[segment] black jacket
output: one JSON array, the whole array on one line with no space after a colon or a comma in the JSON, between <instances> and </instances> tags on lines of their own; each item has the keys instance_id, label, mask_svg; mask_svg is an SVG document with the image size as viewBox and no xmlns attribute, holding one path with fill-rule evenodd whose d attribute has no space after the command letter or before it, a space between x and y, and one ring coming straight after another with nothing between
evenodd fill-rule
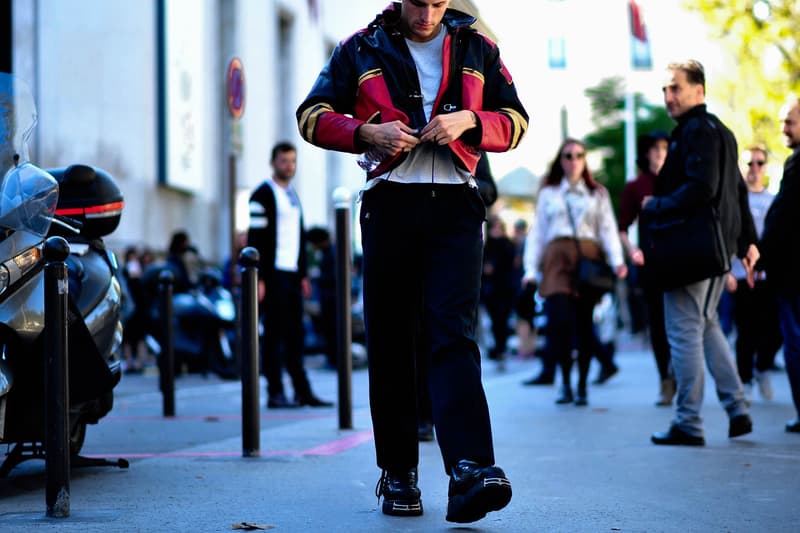
<instances>
[{"instance_id":1,"label":"black jacket","mask_svg":"<svg viewBox=\"0 0 800 533\"><path fill-rule=\"evenodd\" d=\"M779 191L766 215L763 233L758 246L762 255L758 267L766 271L768 279L782 292L797 292L800 288L800 235L797 230L800 226L800 147L796 147L785 163Z\"/></svg>"},{"instance_id":2,"label":"black jacket","mask_svg":"<svg viewBox=\"0 0 800 533\"><path fill-rule=\"evenodd\" d=\"M486 207L490 207L496 202L498 195L497 187L495 182L493 176L486 152L481 150L481 157L475 170L474 177L477 183L479 192L483 200Z\"/></svg>"},{"instance_id":3,"label":"black jacket","mask_svg":"<svg viewBox=\"0 0 800 533\"><path fill-rule=\"evenodd\" d=\"M668 155L656 181L653 200L643 208L643 214L654 218L675 213L689 213L713 202L717 189L721 187L718 211L728 251L744 258L749 245L756 243L757 237L748 202L747 189L738 166L738 148L734 135L716 116L707 112L705 104L700 104L679 117L678 122L671 135Z\"/></svg>"},{"instance_id":4,"label":"black jacket","mask_svg":"<svg viewBox=\"0 0 800 533\"><path fill-rule=\"evenodd\" d=\"M269 183L263 182L252 194L250 198L250 215L252 221L267 219L261 224L252 224L248 230L247 241L249 246L255 247L259 253L259 278L268 280L275 269L275 263L277 240L277 211L275 195ZM303 277L307 276L306 242L306 233L304 229L303 219L301 210L300 226L301 230L298 263L298 273Z\"/></svg>"}]
</instances>

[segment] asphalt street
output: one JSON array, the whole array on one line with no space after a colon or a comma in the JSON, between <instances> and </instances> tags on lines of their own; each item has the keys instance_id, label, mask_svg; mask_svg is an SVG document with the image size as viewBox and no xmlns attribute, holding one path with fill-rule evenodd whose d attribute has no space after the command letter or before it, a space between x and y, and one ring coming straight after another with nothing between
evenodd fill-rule
<instances>
[{"instance_id":1,"label":"asphalt street","mask_svg":"<svg viewBox=\"0 0 800 533\"><path fill-rule=\"evenodd\" d=\"M589 407L555 406L556 386L526 387L520 383L537 371L538 361L511 359L503 371L487 360L483 376L492 414L497 461L512 481L514 496L507 508L471 525L446 523L447 482L436 443L421 443L420 478L424 515L418 518L391 518L382 514L373 491L380 474L374 462L365 370L353 372L353 430L339 430L337 408L261 410L261 456L242 458L240 384L196 376L181 377L177 382L176 417L164 419L156 374L126 375L117 390L114 410L96 426L90 426L82 453L91 457L126 458L131 467L72 468L70 488L71 516L63 519L45 518L44 461L26 461L0 482L0 531L118 532L143 531L232 531L233 525L247 522L287 532L325 531L358 532L390 531L583 532L783 532L800 531L800 435L785 433L783 424L794 415L785 374L774 373L775 400L766 402L756 394L752 408L755 432L739 439L727 439L727 419L714 394L713 380L707 376L705 412L706 447L661 447L650 444L649 433L667 429L673 410L654 406L657 389L655 362L639 340L624 342L616 358L622 370L606 384L589 388ZM310 358L308 371L316 393L327 400L337 398L336 373L322 368L317 358Z\"/></svg>"}]
</instances>

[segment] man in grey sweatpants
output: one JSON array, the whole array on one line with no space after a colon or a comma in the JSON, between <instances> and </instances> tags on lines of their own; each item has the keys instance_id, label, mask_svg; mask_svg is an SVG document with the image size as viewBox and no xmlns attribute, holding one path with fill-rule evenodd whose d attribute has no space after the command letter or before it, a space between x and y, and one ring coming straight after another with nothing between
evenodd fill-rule
<instances>
[{"instance_id":1,"label":"man in grey sweatpants","mask_svg":"<svg viewBox=\"0 0 800 533\"><path fill-rule=\"evenodd\" d=\"M658 176L653 198L645 199L643 214L653 220L668 214L688 214L716 203L727 251L740 256L747 272L748 282L753 287L753 268L758 258L758 251L754 244L757 237L747 201L747 192L738 168L738 150L734 136L718 118L706 111L704 69L698 61L669 64L663 90L667 111L678 123L672 133L667 158ZM728 437L736 437L752 432L752 425L732 353L719 325L717 308L724 285L725 273L704 278L705 271L694 277L696 281L664 291L665 323L677 385L677 407L675 417L668 431L653 434L650 440L657 445L705 445L701 414L704 392L704 363L716 381L717 395L730 419ZM676 269L687 268L675 264Z\"/></svg>"}]
</instances>

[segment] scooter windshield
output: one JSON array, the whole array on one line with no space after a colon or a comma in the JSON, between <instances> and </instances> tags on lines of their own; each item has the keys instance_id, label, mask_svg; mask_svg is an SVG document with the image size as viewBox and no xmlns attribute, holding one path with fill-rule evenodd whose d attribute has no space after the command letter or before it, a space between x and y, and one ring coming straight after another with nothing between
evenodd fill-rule
<instances>
[{"instance_id":1,"label":"scooter windshield","mask_svg":"<svg viewBox=\"0 0 800 533\"><path fill-rule=\"evenodd\" d=\"M58 197L58 184L52 176L28 162L27 144L37 120L36 110L32 94L24 82L11 74L0 73L0 166L4 175L0 184L0 225L4 231L0 239L7 237L10 231L26 231L42 237L46 235L53 217Z\"/></svg>"}]
</instances>

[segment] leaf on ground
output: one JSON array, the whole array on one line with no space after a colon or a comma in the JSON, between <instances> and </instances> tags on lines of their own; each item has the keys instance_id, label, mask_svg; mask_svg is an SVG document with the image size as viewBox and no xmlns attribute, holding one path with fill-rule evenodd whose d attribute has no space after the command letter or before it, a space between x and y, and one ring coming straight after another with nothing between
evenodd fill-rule
<instances>
[{"instance_id":1,"label":"leaf on ground","mask_svg":"<svg viewBox=\"0 0 800 533\"><path fill-rule=\"evenodd\" d=\"M248 531L257 530L267 530L274 529L276 526L258 524L247 522L240 522L232 525L232 530L250 530Z\"/></svg>"}]
</instances>

